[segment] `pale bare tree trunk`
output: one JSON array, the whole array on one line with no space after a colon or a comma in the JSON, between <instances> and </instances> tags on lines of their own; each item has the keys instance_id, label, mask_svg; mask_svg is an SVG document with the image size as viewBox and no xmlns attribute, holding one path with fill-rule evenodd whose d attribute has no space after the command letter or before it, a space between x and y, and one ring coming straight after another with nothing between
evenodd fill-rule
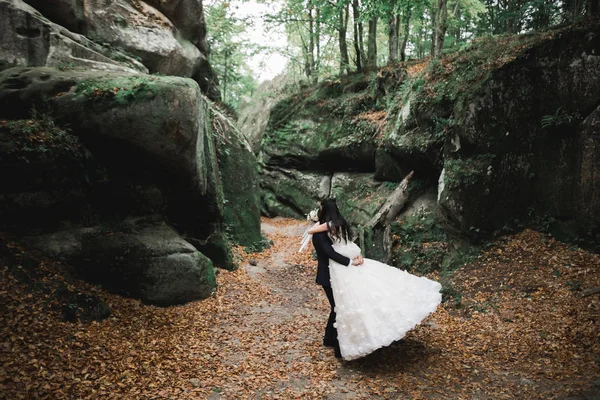
<instances>
[{"instance_id":1,"label":"pale bare tree trunk","mask_svg":"<svg viewBox=\"0 0 600 400\"><path fill-rule=\"evenodd\" d=\"M388 64L393 64L398 62L398 52L399 48L398 41L398 31L397 27L396 16L390 16L388 23L388 37L389 55Z\"/></svg>"},{"instance_id":2,"label":"pale bare tree trunk","mask_svg":"<svg viewBox=\"0 0 600 400\"><path fill-rule=\"evenodd\" d=\"M340 64L340 74L346 73L350 73L350 66L348 50L346 38L349 15L349 5L347 4L345 8L340 8L339 17L339 23L340 25L338 29L339 37L339 45L341 57Z\"/></svg>"},{"instance_id":3,"label":"pale bare tree trunk","mask_svg":"<svg viewBox=\"0 0 600 400\"><path fill-rule=\"evenodd\" d=\"M384 204L374 216L369 220L365 226L366 229L371 229L379 225L388 225L395 220L408 199L408 185L414 174L412 170L401 182L391 195L388 198Z\"/></svg>"},{"instance_id":4,"label":"pale bare tree trunk","mask_svg":"<svg viewBox=\"0 0 600 400\"><path fill-rule=\"evenodd\" d=\"M320 15L320 11L318 8L316 11L316 30L315 34L316 50L315 71L314 70L315 75L318 79L321 62L320 54L321 56L320 47L320 36L321 26Z\"/></svg>"},{"instance_id":5,"label":"pale bare tree trunk","mask_svg":"<svg viewBox=\"0 0 600 400\"><path fill-rule=\"evenodd\" d=\"M309 7L308 11L309 21L309 49L308 53L309 69L310 75L308 75L308 79L312 79L313 83L316 83L318 78L315 73L315 59L314 55L315 49L314 25L313 8L313 4L312 0L309 0Z\"/></svg>"}]
</instances>

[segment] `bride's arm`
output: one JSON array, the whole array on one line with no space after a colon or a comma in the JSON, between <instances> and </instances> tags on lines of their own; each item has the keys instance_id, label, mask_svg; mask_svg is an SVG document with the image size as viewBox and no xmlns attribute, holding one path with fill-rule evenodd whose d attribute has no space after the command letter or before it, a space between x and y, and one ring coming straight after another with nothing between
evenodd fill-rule
<instances>
[{"instance_id":1,"label":"bride's arm","mask_svg":"<svg viewBox=\"0 0 600 400\"><path fill-rule=\"evenodd\" d=\"M318 225L316 224L311 228L308 231L309 234L313 234L319 232L324 232L328 231L327 224L328 223L323 223Z\"/></svg>"}]
</instances>

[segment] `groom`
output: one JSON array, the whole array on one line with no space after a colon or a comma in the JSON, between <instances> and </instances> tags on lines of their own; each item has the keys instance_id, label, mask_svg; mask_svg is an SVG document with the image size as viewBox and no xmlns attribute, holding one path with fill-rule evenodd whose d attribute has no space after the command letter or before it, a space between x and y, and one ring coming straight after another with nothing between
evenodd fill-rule
<instances>
[{"instance_id":1,"label":"groom","mask_svg":"<svg viewBox=\"0 0 600 400\"><path fill-rule=\"evenodd\" d=\"M334 326L336 316L335 311L335 304L330 281L329 264L329 260L331 259L342 265L359 265L363 263L362 256L357 257L352 260L338 253L333 249L331 240L326 232L313 233L312 242L318 257L318 265L316 283L322 285L328 299L331 308L323 339L323 345L331 347L334 347L336 357L341 359L341 354L337 334L337 330Z\"/></svg>"}]
</instances>

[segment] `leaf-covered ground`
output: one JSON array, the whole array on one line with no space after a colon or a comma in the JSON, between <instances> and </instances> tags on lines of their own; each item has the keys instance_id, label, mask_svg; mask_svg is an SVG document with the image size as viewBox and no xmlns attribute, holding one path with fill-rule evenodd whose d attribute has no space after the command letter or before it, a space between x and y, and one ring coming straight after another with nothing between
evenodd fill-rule
<instances>
[{"instance_id":1,"label":"leaf-covered ground","mask_svg":"<svg viewBox=\"0 0 600 400\"><path fill-rule=\"evenodd\" d=\"M315 265L310 252L296 253L305 223L286 219L264 219L262 227L275 245L261 254L248 254L238 251L241 268L233 272L221 271L218 275L219 289L213 298L183 306L159 308L107 293L95 287L68 278L60 265L42 259L34 266L2 265L0 296L0 397L10 399L59 398L138 399L285 399L296 398L319 399L534 399L597 398L600 388L599 294L581 297L582 290L600 285L600 256L571 248L537 232L527 231L500 240L474 262L457 271L453 280L461 306L448 302L400 342L358 361L342 362L334 358L332 349L321 347L321 336L328 310L325 295L314 282ZM112 316L103 322L81 323L62 322L53 292L42 289L62 284L74 292L80 291L101 297L111 306ZM2 254L25 252L18 244L5 238L1 243Z\"/></svg>"}]
</instances>

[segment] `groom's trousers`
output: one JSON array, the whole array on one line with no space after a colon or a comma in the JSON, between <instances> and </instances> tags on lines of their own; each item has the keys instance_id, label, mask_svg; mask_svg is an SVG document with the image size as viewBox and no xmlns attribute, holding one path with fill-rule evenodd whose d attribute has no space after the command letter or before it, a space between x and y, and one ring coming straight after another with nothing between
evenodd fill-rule
<instances>
[{"instance_id":1,"label":"groom's trousers","mask_svg":"<svg viewBox=\"0 0 600 400\"><path fill-rule=\"evenodd\" d=\"M326 327L325 332L324 338L324 342L328 342L332 345L337 345L338 339L337 330L334 326L335 320L336 319L334 298L332 288L329 286L322 286L325 292L331 307L330 313Z\"/></svg>"}]
</instances>

